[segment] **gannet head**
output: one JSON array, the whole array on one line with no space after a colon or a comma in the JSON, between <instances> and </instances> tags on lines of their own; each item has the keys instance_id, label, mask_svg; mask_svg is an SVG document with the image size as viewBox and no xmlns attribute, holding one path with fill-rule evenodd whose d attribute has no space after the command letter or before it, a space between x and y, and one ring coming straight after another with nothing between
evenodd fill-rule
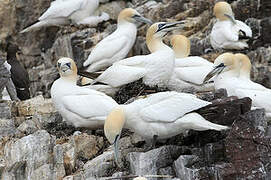
<instances>
[{"instance_id":1,"label":"gannet head","mask_svg":"<svg viewBox=\"0 0 271 180\"><path fill-rule=\"evenodd\" d=\"M252 67L251 62L248 56L244 54L240 53L238 53L234 55L235 57L235 61L239 62L241 66L240 71L240 76L241 76L245 77L250 78L251 67L251 65Z\"/></svg>"},{"instance_id":2,"label":"gannet head","mask_svg":"<svg viewBox=\"0 0 271 180\"><path fill-rule=\"evenodd\" d=\"M131 8L127 8L123 10L122 10L119 15L118 18L118 23L120 24L124 22L136 23L134 22L138 21L136 22L141 22L149 24L152 24L152 21L146 18L141 15L135 10Z\"/></svg>"},{"instance_id":3,"label":"gannet head","mask_svg":"<svg viewBox=\"0 0 271 180\"><path fill-rule=\"evenodd\" d=\"M175 22L171 23L167 22L161 22L155 23L149 27L149 28L146 35L146 39L147 45L150 51L152 52L156 51L160 47L158 42L161 42L163 38L164 37L171 31L182 28L184 27L185 21L178 21L180 22Z\"/></svg>"},{"instance_id":4,"label":"gannet head","mask_svg":"<svg viewBox=\"0 0 271 180\"><path fill-rule=\"evenodd\" d=\"M104 128L104 132L106 137L111 144L114 144L115 160L118 165L118 142L121 135L121 132L125 122L125 116L124 109L120 108L122 107L117 107L109 114L105 121Z\"/></svg>"},{"instance_id":5,"label":"gannet head","mask_svg":"<svg viewBox=\"0 0 271 180\"><path fill-rule=\"evenodd\" d=\"M64 58L60 58L57 62L57 66L59 73L61 77L72 77L77 76L77 67L75 63L71 58L63 57Z\"/></svg>"},{"instance_id":6,"label":"gannet head","mask_svg":"<svg viewBox=\"0 0 271 180\"><path fill-rule=\"evenodd\" d=\"M221 20L219 21L230 20L235 22L234 18L234 14L230 5L226 2L220 2L216 3L214 7L213 12L217 19Z\"/></svg>"},{"instance_id":7,"label":"gannet head","mask_svg":"<svg viewBox=\"0 0 271 180\"><path fill-rule=\"evenodd\" d=\"M208 73L204 80L204 84L206 82L216 75L220 75L218 74L232 70L238 70L239 73L239 69L238 68L240 67L238 62L236 63L235 59L234 54L230 53L223 53L215 59L214 66L213 70Z\"/></svg>"},{"instance_id":8,"label":"gannet head","mask_svg":"<svg viewBox=\"0 0 271 180\"><path fill-rule=\"evenodd\" d=\"M175 53L175 57L178 58L184 58L189 56L190 52L190 40L186 37L182 35L173 35L171 39L171 44L173 49Z\"/></svg>"}]
</instances>

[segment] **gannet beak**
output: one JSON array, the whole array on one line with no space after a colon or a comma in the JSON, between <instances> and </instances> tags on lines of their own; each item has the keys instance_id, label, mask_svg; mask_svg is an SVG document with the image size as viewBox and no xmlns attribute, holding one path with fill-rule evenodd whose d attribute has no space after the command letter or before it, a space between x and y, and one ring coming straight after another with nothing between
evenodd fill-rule
<instances>
[{"instance_id":1,"label":"gannet beak","mask_svg":"<svg viewBox=\"0 0 271 180\"><path fill-rule=\"evenodd\" d=\"M60 70L61 63L60 64L58 61L57 66Z\"/></svg>"},{"instance_id":2,"label":"gannet beak","mask_svg":"<svg viewBox=\"0 0 271 180\"><path fill-rule=\"evenodd\" d=\"M176 22L170 23L165 23L165 25L161 27L160 26L157 32L160 31L168 32L174 30L183 28L184 27L183 25L187 22L185 21L180 21Z\"/></svg>"},{"instance_id":3,"label":"gannet beak","mask_svg":"<svg viewBox=\"0 0 271 180\"><path fill-rule=\"evenodd\" d=\"M119 166L118 159L118 144L120 137L120 135L117 135L115 140L114 143L114 156L116 164Z\"/></svg>"},{"instance_id":4,"label":"gannet beak","mask_svg":"<svg viewBox=\"0 0 271 180\"><path fill-rule=\"evenodd\" d=\"M224 16L225 16L234 24L236 24L236 21L234 17L228 14L224 14Z\"/></svg>"},{"instance_id":5,"label":"gannet beak","mask_svg":"<svg viewBox=\"0 0 271 180\"><path fill-rule=\"evenodd\" d=\"M148 24L153 24L153 22L151 20L139 15L136 15L133 17L136 21Z\"/></svg>"},{"instance_id":6,"label":"gannet beak","mask_svg":"<svg viewBox=\"0 0 271 180\"><path fill-rule=\"evenodd\" d=\"M224 63L219 64L218 66L214 67L214 69L208 73L204 79L203 83L205 83L209 81L210 79L216 75L219 75L223 70L226 66L225 67Z\"/></svg>"}]
</instances>

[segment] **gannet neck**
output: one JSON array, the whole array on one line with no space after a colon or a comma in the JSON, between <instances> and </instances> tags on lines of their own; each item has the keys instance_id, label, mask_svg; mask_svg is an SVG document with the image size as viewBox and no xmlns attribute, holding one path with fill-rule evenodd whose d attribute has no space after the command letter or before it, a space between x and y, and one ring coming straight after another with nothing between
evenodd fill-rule
<instances>
[{"instance_id":1,"label":"gannet neck","mask_svg":"<svg viewBox=\"0 0 271 180\"><path fill-rule=\"evenodd\" d=\"M105 135L110 143L113 144L116 140L120 134L125 122L125 113L123 107L119 106L111 111L111 112L108 116L105 121L104 127L104 131Z\"/></svg>"},{"instance_id":2,"label":"gannet neck","mask_svg":"<svg viewBox=\"0 0 271 180\"><path fill-rule=\"evenodd\" d=\"M190 40L186 37L182 35L174 35L171 39L171 44L175 54L176 59L177 58L184 58L189 56L190 52Z\"/></svg>"},{"instance_id":3,"label":"gannet neck","mask_svg":"<svg viewBox=\"0 0 271 180\"><path fill-rule=\"evenodd\" d=\"M73 84L76 84L77 80L77 76L61 76L61 80L62 79L67 82L69 82Z\"/></svg>"},{"instance_id":4,"label":"gannet neck","mask_svg":"<svg viewBox=\"0 0 271 180\"><path fill-rule=\"evenodd\" d=\"M119 29L126 28L124 29L131 28L135 28L136 29L137 28L135 24L131 22L125 20L121 20L123 21L118 22L117 27L117 29Z\"/></svg>"},{"instance_id":5,"label":"gannet neck","mask_svg":"<svg viewBox=\"0 0 271 180\"><path fill-rule=\"evenodd\" d=\"M169 47L165 44L163 42L162 37L156 36L158 37L155 37L154 33L155 35L154 29L149 28L149 30L147 32L146 38L146 42L147 46L151 53L153 53L159 50L168 49Z\"/></svg>"},{"instance_id":6,"label":"gannet neck","mask_svg":"<svg viewBox=\"0 0 271 180\"><path fill-rule=\"evenodd\" d=\"M240 75L238 75L242 78L250 79L251 66L252 66L249 58L247 58L249 57L243 54L239 53L237 54L235 54L236 60L237 61L239 62L241 66L240 69Z\"/></svg>"},{"instance_id":7,"label":"gannet neck","mask_svg":"<svg viewBox=\"0 0 271 180\"><path fill-rule=\"evenodd\" d=\"M234 18L234 15L231 7L230 4L229 4L226 2L219 2L215 4L213 11L214 14L219 21L225 21L230 19L226 16L225 15L225 14Z\"/></svg>"},{"instance_id":8,"label":"gannet neck","mask_svg":"<svg viewBox=\"0 0 271 180\"><path fill-rule=\"evenodd\" d=\"M155 52L159 50L168 49L168 46L167 45L163 43L162 39L156 38L151 38L146 40L147 42L147 46L151 53Z\"/></svg>"}]
</instances>

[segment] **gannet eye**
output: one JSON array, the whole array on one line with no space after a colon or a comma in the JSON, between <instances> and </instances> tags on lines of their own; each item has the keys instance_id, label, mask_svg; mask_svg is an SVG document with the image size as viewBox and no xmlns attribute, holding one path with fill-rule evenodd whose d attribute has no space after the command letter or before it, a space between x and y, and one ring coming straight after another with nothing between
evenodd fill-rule
<instances>
[{"instance_id":1,"label":"gannet eye","mask_svg":"<svg viewBox=\"0 0 271 180\"><path fill-rule=\"evenodd\" d=\"M136 14L131 17L133 18L139 18L141 16Z\"/></svg>"},{"instance_id":2,"label":"gannet eye","mask_svg":"<svg viewBox=\"0 0 271 180\"><path fill-rule=\"evenodd\" d=\"M246 34L243 30L239 30L239 35L242 36L246 36Z\"/></svg>"},{"instance_id":3,"label":"gannet eye","mask_svg":"<svg viewBox=\"0 0 271 180\"><path fill-rule=\"evenodd\" d=\"M62 64L58 62L57 65L57 66L59 69L61 65Z\"/></svg>"},{"instance_id":4,"label":"gannet eye","mask_svg":"<svg viewBox=\"0 0 271 180\"><path fill-rule=\"evenodd\" d=\"M221 67L225 67L225 64L224 63L220 63L217 67L217 68Z\"/></svg>"},{"instance_id":5,"label":"gannet eye","mask_svg":"<svg viewBox=\"0 0 271 180\"><path fill-rule=\"evenodd\" d=\"M71 67L71 63L66 63L66 64L70 69Z\"/></svg>"},{"instance_id":6,"label":"gannet eye","mask_svg":"<svg viewBox=\"0 0 271 180\"><path fill-rule=\"evenodd\" d=\"M159 24L158 27L158 29L160 29L166 24Z\"/></svg>"}]
</instances>

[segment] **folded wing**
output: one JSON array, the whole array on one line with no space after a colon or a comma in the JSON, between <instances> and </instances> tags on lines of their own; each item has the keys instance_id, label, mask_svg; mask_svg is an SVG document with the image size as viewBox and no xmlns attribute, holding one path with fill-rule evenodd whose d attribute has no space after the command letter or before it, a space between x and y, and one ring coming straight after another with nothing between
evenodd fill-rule
<instances>
[{"instance_id":1,"label":"folded wing","mask_svg":"<svg viewBox=\"0 0 271 180\"><path fill-rule=\"evenodd\" d=\"M152 122L168 123L176 121L177 119L182 117L186 114L198 109L206 106L210 104L210 102L204 101L197 98L193 95L188 94L184 93L170 92L164 92L162 93L157 93L150 96L149 99L150 105L143 108L139 113L140 115L145 121Z\"/></svg>"}]
</instances>

